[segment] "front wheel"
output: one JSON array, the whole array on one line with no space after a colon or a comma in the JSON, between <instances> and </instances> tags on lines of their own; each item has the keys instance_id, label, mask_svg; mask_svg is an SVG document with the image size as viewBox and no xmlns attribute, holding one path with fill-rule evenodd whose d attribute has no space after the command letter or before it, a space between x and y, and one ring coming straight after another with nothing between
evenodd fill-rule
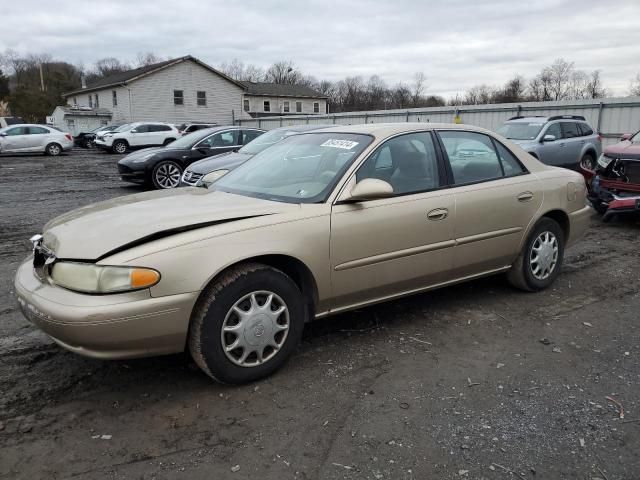
<instances>
[{"instance_id":1,"label":"front wheel","mask_svg":"<svg viewBox=\"0 0 640 480\"><path fill-rule=\"evenodd\" d=\"M151 178L154 188L159 189L171 189L179 186L182 173L182 168L176 163L172 161L161 161L152 170Z\"/></svg>"},{"instance_id":2,"label":"front wheel","mask_svg":"<svg viewBox=\"0 0 640 480\"><path fill-rule=\"evenodd\" d=\"M237 384L249 382L268 376L281 367L294 350L301 339L305 318L305 303L301 292L293 280L280 270L261 264L246 264L231 269L214 284L204 291L193 312L190 326L189 347L193 359L204 372L216 380L224 383Z\"/></svg>"},{"instance_id":3,"label":"front wheel","mask_svg":"<svg viewBox=\"0 0 640 480\"><path fill-rule=\"evenodd\" d=\"M527 291L540 291L551 285L557 277L561 269L564 251L564 234L559 224L551 218L543 218L538 222L526 241L522 251L507 276L510 283L518 288Z\"/></svg>"},{"instance_id":4,"label":"front wheel","mask_svg":"<svg viewBox=\"0 0 640 480\"><path fill-rule=\"evenodd\" d=\"M122 154L126 153L128 146L127 142L126 142L122 140L115 140L117 141L113 142L112 147L113 152L120 154Z\"/></svg>"},{"instance_id":5,"label":"front wheel","mask_svg":"<svg viewBox=\"0 0 640 480\"><path fill-rule=\"evenodd\" d=\"M583 156L581 160L580 165L585 169L589 171L594 171L596 167L596 161L595 157L591 154L588 153Z\"/></svg>"}]
</instances>

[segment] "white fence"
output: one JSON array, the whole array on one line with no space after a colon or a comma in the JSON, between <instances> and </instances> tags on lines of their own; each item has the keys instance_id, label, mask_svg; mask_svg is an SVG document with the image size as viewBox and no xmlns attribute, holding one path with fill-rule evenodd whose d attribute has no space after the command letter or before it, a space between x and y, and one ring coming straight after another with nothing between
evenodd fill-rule
<instances>
[{"instance_id":1,"label":"white fence","mask_svg":"<svg viewBox=\"0 0 640 480\"><path fill-rule=\"evenodd\" d=\"M323 125L332 124L345 125L367 123L402 122L453 123L458 115L460 122L495 130L508 118L518 115L538 115L542 116L559 115L582 115L602 136L604 145L615 143L623 133L632 133L640 130L640 97L626 97L550 102L525 102L517 104L503 104L454 106L393 110L385 110L341 113L321 115L268 117L236 120L236 124L262 128L267 130L284 126L300 124L310 124Z\"/></svg>"}]
</instances>

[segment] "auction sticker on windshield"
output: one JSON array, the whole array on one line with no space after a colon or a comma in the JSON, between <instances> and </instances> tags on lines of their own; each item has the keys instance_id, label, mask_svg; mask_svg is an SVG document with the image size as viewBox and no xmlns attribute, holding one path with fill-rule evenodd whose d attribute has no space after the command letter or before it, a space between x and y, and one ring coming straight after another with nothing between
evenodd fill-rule
<instances>
[{"instance_id":1,"label":"auction sticker on windshield","mask_svg":"<svg viewBox=\"0 0 640 480\"><path fill-rule=\"evenodd\" d=\"M330 139L319 145L321 146L337 148L349 150L357 146L359 142L352 141L348 140L336 139Z\"/></svg>"}]
</instances>

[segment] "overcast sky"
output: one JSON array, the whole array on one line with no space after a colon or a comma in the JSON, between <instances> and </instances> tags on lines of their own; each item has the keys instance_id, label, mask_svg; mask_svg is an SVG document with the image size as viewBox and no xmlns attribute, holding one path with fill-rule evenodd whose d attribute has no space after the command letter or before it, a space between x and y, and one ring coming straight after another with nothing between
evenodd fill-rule
<instances>
[{"instance_id":1,"label":"overcast sky","mask_svg":"<svg viewBox=\"0 0 640 480\"><path fill-rule=\"evenodd\" d=\"M211 0L104 0L91 2L76 0L21 0L5 6L0 17L0 51L10 48L22 53L50 53L54 58L89 65L97 59L109 56L132 61L137 53L149 51L166 58L190 54L213 66L234 58L263 66L282 59L290 59L305 73L321 79L338 80L346 76L378 74L390 84L402 81L411 84L414 72L421 71L427 75L428 93L449 96L478 84L500 85L515 73L530 77L559 57L575 62L576 68L586 70L601 69L605 85L616 95L627 95L630 80L640 71L640 0L449 0L443 1L399 0L388 1L276 0L215 1Z\"/></svg>"}]
</instances>

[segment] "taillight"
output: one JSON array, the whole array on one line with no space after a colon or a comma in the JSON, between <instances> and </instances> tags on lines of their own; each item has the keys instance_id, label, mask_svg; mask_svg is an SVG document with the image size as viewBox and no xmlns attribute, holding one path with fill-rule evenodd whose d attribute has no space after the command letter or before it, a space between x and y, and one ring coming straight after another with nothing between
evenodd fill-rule
<instances>
[{"instance_id":1,"label":"taillight","mask_svg":"<svg viewBox=\"0 0 640 480\"><path fill-rule=\"evenodd\" d=\"M70 133L66 133L65 136L68 140L72 141L72 137Z\"/></svg>"},{"instance_id":2,"label":"taillight","mask_svg":"<svg viewBox=\"0 0 640 480\"><path fill-rule=\"evenodd\" d=\"M602 141L602 137L601 134L598 133L597 138L597 140L601 142Z\"/></svg>"}]
</instances>

